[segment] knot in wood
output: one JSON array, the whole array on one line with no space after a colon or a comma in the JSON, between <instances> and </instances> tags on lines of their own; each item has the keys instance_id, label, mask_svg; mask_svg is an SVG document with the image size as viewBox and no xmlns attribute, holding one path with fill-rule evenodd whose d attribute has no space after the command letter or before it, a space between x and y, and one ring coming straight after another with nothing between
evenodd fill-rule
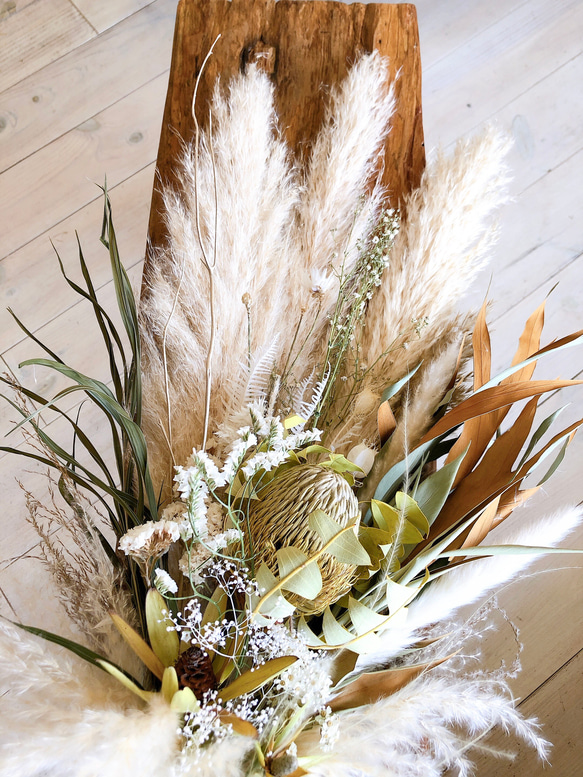
<instances>
[{"instance_id":1,"label":"knot in wood","mask_svg":"<svg viewBox=\"0 0 583 777\"><path fill-rule=\"evenodd\" d=\"M275 75L277 54L275 46L267 44L263 41L259 40L244 50L242 58L242 69L244 73L248 65L254 64L269 76Z\"/></svg>"}]
</instances>

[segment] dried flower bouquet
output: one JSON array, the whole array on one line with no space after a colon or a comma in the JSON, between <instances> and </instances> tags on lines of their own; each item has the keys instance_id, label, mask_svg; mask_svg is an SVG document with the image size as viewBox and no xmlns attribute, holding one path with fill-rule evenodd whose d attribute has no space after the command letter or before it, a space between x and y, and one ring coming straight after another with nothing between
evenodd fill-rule
<instances>
[{"instance_id":1,"label":"dried flower bouquet","mask_svg":"<svg viewBox=\"0 0 583 777\"><path fill-rule=\"evenodd\" d=\"M557 412L534 427L538 398L577 381L531 379L537 360L547 353L582 342L580 331L541 348L544 303L527 320L511 367L492 378L486 306L476 315L456 312L458 300L484 264L495 235L493 213L505 200L507 143L494 128L458 146L450 159L436 154L400 216L384 207L385 193L378 181L378 159L395 105L384 60L375 53L360 58L329 101L327 118L304 167L298 170L277 130L271 82L253 66L214 95L209 124L177 163L178 188L164 191L167 244L149 258L151 270L139 313L120 260L106 191L102 240L109 251L124 332L120 334L99 302L80 251L85 289L64 276L76 291L91 302L110 357L111 381L107 385L69 368L46 345L47 358L28 362L62 373L72 384L49 400L6 378L18 395L14 403L37 438L27 455L53 469L55 505L42 505L28 494L29 508L65 607L80 636L75 641L24 625L0 621L0 655L4 734L0 773L5 777L128 775L413 775L470 774L470 749L496 724L517 733L546 757L548 742L515 709L502 673L477 669L469 646L491 616L487 610L460 625L454 614L515 576L539 553L551 551L581 519L580 511L568 508L534 525L518 521L489 535L553 473L580 423L547 434ZM57 402L80 390L105 414L116 468ZM64 451L37 421L49 409L62 414L74 431L77 451ZM534 488L524 482L546 458L546 470ZM68 650L51 652L39 636Z\"/></svg>"}]
</instances>

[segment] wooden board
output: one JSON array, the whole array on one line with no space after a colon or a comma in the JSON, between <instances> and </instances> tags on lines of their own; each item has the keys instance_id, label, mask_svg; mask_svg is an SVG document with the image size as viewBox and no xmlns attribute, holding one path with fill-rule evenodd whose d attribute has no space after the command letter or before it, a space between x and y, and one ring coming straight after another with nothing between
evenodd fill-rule
<instances>
[{"instance_id":1,"label":"wooden board","mask_svg":"<svg viewBox=\"0 0 583 777\"><path fill-rule=\"evenodd\" d=\"M5 17L0 16L0 91L6 89L25 77L62 56L72 49L95 36L95 31L78 10L67 0L51 0L51 2L41 2L27 3L20 9L14 4L15 13L7 13Z\"/></svg>"},{"instance_id":2,"label":"wooden board","mask_svg":"<svg viewBox=\"0 0 583 777\"><path fill-rule=\"evenodd\" d=\"M153 2L153 0L118 0L114 3L103 2L103 0L75 0L75 5L93 27L100 33L115 25L124 19L140 10Z\"/></svg>"},{"instance_id":3,"label":"wooden board","mask_svg":"<svg viewBox=\"0 0 583 777\"><path fill-rule=\"evenodd\" d=\"M142 10L80 47L74 49L49 65L21 80L17 84L3 92L0 107L0 171L7 169L120 100L168 69L177 0L157 0ZM160 124L162 106L156 105L156 125Z\"/></svg>"},{"instance_id":4,"label":"wooden board","mask_svg":"<svg viewBox=\"0 0 583 777\"><path fill-rule=\"evenodd\" d=\"M158 156L158 172L162 181L172 181L171 169L179 151L181 139L190 140L194 131L191 107L194 85L205 56L219 33L221 37L203 74L197 104L197 117L200 124L205 126L210 96L218 76L224 82L256 58L261 56L275 84L276 105L285 137L297 154L305 155L322 122L325 103L322 98L325 90L342 79L359 52L376 49L389 58L391 79L400 71L396 89L398 109L386 144L384 178L390 188L391 201L396 205L404 194L418 185L424 165L424 156L421 108L421 72L416 15L414 5L346 4L335 2L307 2L296 0L181 0L178 10L170 79ZM155 246L163 241L159 192L154 191L150 222L150 238Z\"/></svg>"}]
</instances>

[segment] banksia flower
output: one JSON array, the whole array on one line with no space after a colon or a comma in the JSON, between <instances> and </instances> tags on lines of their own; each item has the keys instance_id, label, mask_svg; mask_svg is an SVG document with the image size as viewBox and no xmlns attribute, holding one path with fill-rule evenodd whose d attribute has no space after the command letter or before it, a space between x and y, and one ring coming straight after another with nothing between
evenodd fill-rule
<instances>
[{"instance_id":1,"label":"banksia flower","mask_svg":"<svg viewBox=\"0 0 583 777\"><path fill-rule=\"evenodd\" d=\"M323 546L322 538L308 527L309 516L316 510L321 510L343 527L357 520L359 512L357 499L345 478L329 468L319 465L303 464L286 470L272 480L260 493L260 501L251 502L249 520L256 565L265 564L277 575L278 567L276 552L281 548L293 546L311 556ZM323 583L321 591L315 599L309 600L294 594L286 594L286 598L302 613L309 615L318 614L349 591L354 580L356 567L336 560L332 555L323 554L318 561Z\"/></svg>"}]
</instances>

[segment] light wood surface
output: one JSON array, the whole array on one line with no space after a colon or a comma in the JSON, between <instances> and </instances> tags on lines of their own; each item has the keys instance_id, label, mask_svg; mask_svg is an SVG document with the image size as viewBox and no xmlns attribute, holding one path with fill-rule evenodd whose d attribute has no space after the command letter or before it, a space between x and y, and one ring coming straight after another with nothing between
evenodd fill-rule
<instances>
[{"instance_id":1,"label":"light wood surface","mask_svg":"<svg viewBox=\"0 0 583 777\"><path fill-rule=\"evenodd\" d=\"M171 184L173 163L180 151L181 140L190 141L194 133L191 104L195 81L207 52L215 44L212 57L203 71L198 90L196 110L199 125L206 126L209 106L217 76L226 81L250 62L257 62L269 72L275 87L275 104L284 137L295 155L303 157L317 133L324 117L323 91L344 78L357 52L376 49L390 61L390 80L399 74L395 88L397 108L392 129L386 141L382 170L383 180L390 189L391 205L397 206L405 194L418 185L425 162L421 109L421 70L415 8L407 4L366 5L288 0L246 0L242 2L226 0L182 0L178 8L171 72L158 157L158 175L161 180ZM149 235L154 246L163 240L163 223L160 217L161 202L156 189L152 205Z\"/></svg>"},{"instance_id":2,"label":"light wood surface","mask_svg":"<svg viewBox=\"0 0 583 777\"><path fill-rule=\"evenodd\" d=\"M55 242L69 271L74 272L76 253L74 230L78 228L90 266L106 302L113 300L106 252L99 244L101 203L97 186L107 174L124 261L139 284L170 57L176 0L12 0L0 3L0 345L2 367L17 371L20 360L35 354L4 309L9 304L41 337L56 345L78 368L104 377L106 366L97 347L98 335L87 327L88 310L60 283L49 238ZM490 265L467 301L479 305L491 284L494 367L509 363L523 321L557 282L548 304L546 340L583 326L582 301L583 277L583 140L580 130L583 113L583 47L581 36L583 8L579 0L421 0L417 4L423 71L423 108L426 148L450 144L494 119L516 139L510 160L514 172L513 199L501 213L501 236ZM510 683L526 714L538 716L554 746L550 769L538 763L529 751L497 735L489 744L519 752L515 762L478 756L479 777L578 776L583 765L581 662L583 623L580 594L583 572L576 556L538 562L532 573L499 594L498 604L521 631L523 672ZM0 487L3 522L0 545L0 611L11 615L10 605L23 620L57 630L67 628L56 600L36 594L50 585L34 556L37 539L24 520L24 499L15 477L42 497L47 492L44 479L10 456L0 456ZM545 491L518 514L518 520L532 520L583 498L583 437L578 437ZM485 635L482 648L489 666L512 662L516 652L515 634L500 615L497 630ZM556 356L540 366L540 377L572 377L583 372L583 352L579 347ZM577 389L563 396L553 395L542 405L542 414L571 402L562 415L566 425L583 412L583 390ZM27 377L46 392L57 387L39 372ZM12 414L0 405L0 434L9 430ZM98 437L106 432L86 407L88 424ZM583 548L582 530L568 541Z\"/></svg>"}]
</instances>

